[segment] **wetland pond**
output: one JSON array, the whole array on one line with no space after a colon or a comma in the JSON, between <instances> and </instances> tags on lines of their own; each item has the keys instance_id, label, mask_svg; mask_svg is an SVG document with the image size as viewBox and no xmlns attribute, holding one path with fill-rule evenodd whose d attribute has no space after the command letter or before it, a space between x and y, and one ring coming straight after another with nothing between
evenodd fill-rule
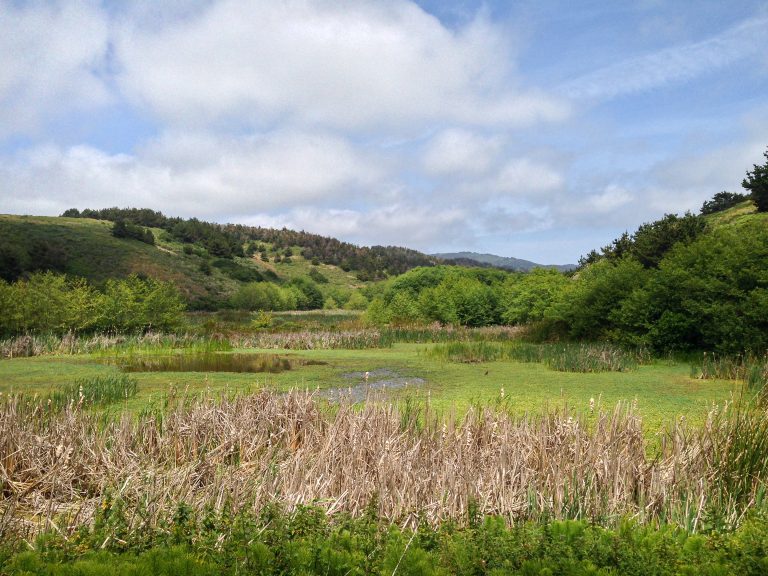
<instances>
[{"instance_id":1,"label":"wetland pond","mask_svg":"<svg viewBox=\"0 0 768 576\"><path fill-rule=\"evenodd\" d=\"M311 365L325 365L327 362L290 358L274 354L243 354L197 353L195 354L176 354L159 356L149 355L135 355L107 359L106 363L116 365L124 372L219 372L242 373L279 373L291 370L297 367Z\"/></svg>"},{"instance_id":2,"label":"wetland pond","mask_svg":"<svg viewBox=\"0 0 768 576\"><path fill-rule=\"evenodd\" d=\"M267 373L276 374L311 365L327 365L328 362L297 357L265 353L227 353L206 352L202 353L181 353L157 355L147 354L136 354L101 358L100 362L118 367L122 372L133 373L159 372L222 373ZM426 383L424 379L413 376L406 376L391 368L374 367L371 371L342 373L338 384L320 391L319 396L331 402L338 402L343 399L355 402L361 402L372 396L386 396L394 392L420 388Z\"/></svg>"}]
</instances>

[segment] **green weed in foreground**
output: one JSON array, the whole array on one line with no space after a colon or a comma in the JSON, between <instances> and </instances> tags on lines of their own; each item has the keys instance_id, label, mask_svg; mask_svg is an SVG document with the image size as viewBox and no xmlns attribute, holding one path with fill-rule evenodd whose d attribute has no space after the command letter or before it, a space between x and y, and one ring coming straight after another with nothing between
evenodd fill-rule
<instances>
[{"instance_id":1,"label":"green weed in foreground","mask_svg":"<svg viewBox=\"0 0 768 576\"><path fill-rule=\"evenodd\" d=\"M61 409L70 404L77 404L83 406L102 406L117 402L124 401L134 397L138 391L138 382L126 374L108 374L79 380L73 383L61 387L55 390L49 395L48 400L54 409Z\"/></svg>"},{"instance_id":2,"label":"green weed in foreground","mask_svg":"<svg viewBox=\"0 0 768 576\"><path fill-rule=\"evenodd\" d=\"M111 538L108 528L119 522L111 508L103 508L102 522L67 539L53 532L39 538L31 551L20 551L8 542L0 554L0 573L15 576L51 575L118 576L139 574L172 575L253 574L305 574L309 575L396 574L440 575L565 574L572 576L634 574L715 576L728 574L763 575L768 569L768 519L757 513L734 532L693 535L667 525L652 527L626 522L612 530L584 521L528 522L509 527L501 517L470 517L462 525L446 522L435 528L401 529L383 522L372 512L356 520L342 515L328 516L318 508L301 507L291 514L269 505L258 512L224 510L218 514L209 510L196 513L181 504L162 530L143 533L138 541Z\"/></svg>"},{"instance_id":3,"label":"green weed in foreground","mask_svg":"<svg viewBox=\"0 0 768 576\"><path fill-rule=\"evenodd\" d=\"M650 360L649 354L643 349L629 351L619 347L607 344L564 343L550 344L535 344L516 341L503 342L483 341L459 341L436 345L428 353L434 357L447 359L453 362L471 363L510 360L521 362L542 362L555 371L568 372L623 372L635 369L639 365Z\"/></svg>"}]
</instances>

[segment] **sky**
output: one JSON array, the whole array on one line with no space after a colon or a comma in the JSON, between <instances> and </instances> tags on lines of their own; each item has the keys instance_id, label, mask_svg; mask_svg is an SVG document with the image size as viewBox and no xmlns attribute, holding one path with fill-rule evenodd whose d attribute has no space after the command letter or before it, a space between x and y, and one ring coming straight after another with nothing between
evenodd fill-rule
<instances>
[{"instance_id":1,"label":"sky","mask_svg":"<svg viewBox=\"0 0 768 576\"><path fill-rule=\"evenodd\" d=\"M746 171L763 162L768 137L768 2L723 0L498 0L194 0L34 1L0 0L0 213L58 215L68 208L147 207L174 216L310 231L362 245L400 245L431 253L467 250L517 257L548 264L576 262L581 255L668 213L697 212L703 202L722 190L739 191Z\"/></svg>"}]
</instances>

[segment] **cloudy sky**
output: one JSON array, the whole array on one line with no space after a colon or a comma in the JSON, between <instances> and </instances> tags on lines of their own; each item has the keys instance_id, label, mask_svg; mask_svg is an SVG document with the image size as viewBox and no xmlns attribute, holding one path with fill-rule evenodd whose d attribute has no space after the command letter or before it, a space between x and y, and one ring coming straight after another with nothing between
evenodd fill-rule
<instances>
[{"instance_id":1,"label":"cloudy sky","mask_svg":"<svg viewBox=\"0 0 768 576\"><path fill-rule=\"evenodd\" d=\"M312 0L34 1L0 0L0 213L57 215L69 207L149 206L169 215L307 230L361 244L403 245L426 251L474 250L550 263L575 262L579 256L664 213L697 211L703 201L721 190L739 191L745 171L761 161L768 140L768 5L764 0L581 0L501 0L482 3L465 0Z\"/></svg>"}]
</instances>

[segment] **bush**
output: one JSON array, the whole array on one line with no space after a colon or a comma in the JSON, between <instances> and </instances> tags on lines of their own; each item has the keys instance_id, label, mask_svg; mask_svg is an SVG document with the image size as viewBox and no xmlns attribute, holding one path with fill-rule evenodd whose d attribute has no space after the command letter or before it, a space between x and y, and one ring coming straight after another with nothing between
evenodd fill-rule
<instances>
[{"instance_id":1,"label":"bush","mask_svg":"<svg viewBox=\"0 0 768 576\"><path fill-rule=\"evenodd\" d=\"M250 267L242 265L230 259L219 258L213 261L213 266L219 269L225 274L231 278L243 282L259 282L263 280L263 278L259 271Z\"/></svg>"},{"instance_id":2,"label":"bush","mask_svg":"<svg viewBox=\"0 0 768 576\"><path fill-rule=\"evenodd\" d=\"M124 280L108 280L103 292L99 292L82 279L74 279L50 272L33 274L29 279L10 284L0 281L0 334L10 336L25 333L51 332L61 334L68 332L92 332L96 330L114 330L127 331L152 328L163 329L175 329L182 323L185 306L175 286L170 283L132 276Z\"/></svg>"},{"instance_id":3,"label":"bush","mask_svg":"<svg viewBox=\"0 0 768 576\"><path fill-rule=\"evenodd\" d=\"M151 245L155 245L155 239L153 234L150 230L123 220L116 220L112 227L111 232L114 237L123 238L134 239Z\"/></svg>"}]
</instances>

